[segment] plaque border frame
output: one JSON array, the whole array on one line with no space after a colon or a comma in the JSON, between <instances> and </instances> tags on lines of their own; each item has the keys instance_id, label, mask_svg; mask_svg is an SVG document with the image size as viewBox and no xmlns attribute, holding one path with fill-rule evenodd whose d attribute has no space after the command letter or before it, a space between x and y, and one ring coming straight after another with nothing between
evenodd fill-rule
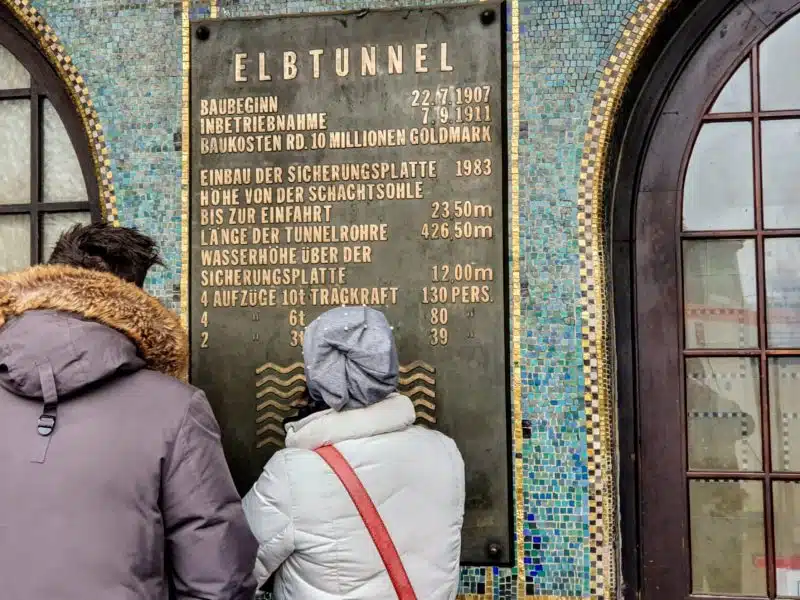
<instances>
[{"instance_id":1,"label":"plaque border frame","mask_svg":"<svg viewBox=\"0 0 800 600\"><path fill-rule=\"evenodd\" d=\"M195 37L192 33L201 25L221 21L254 21L345 16L358 18L372 13L425 12L485 6L496 11L495 20L485 26L498 27L502 52L500 64L500 109L504 117L501 122L502 189L500 198L503 264L503 301L505 382L506 458L504 462L507 476L506 501L508 518L506 539L487 538L486 547L496 543L502 545L504 558L499 560L460 561L460 565L467 568L486 567L488 573L491 568L524 568L524 512L521 508L522 496L522 427L519 331L520 321L518 173L514 190L510 190L512 162L510 147L509 123L513 120L509 108L509 77L508 44L509 1L513 2L518 14L517 0L479 0L472 2L404 7L389 7L232 17L217 17L191 19L188 10L183 10L182 26L184 42L182 57L183 68L182 105L183 136L182 157L182 199L181 224L182 237L181 320L189 336L189 349L192 347L190 275L192 271L191 248L191 204L192 200L191 165L192 146L191 142L192 114L191 91L191 50ZM517 64L514 93L514 114L517 132L513 164L518 167L519 97ZM190 349L189 375L192 354ZM511 243L515 234L517 243Z\"/></svg>"}]
</instances>

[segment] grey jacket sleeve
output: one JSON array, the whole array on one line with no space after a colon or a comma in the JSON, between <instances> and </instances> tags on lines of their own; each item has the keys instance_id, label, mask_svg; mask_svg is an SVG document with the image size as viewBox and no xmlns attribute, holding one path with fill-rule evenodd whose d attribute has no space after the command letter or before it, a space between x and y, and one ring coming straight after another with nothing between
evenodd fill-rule
<instances>
[{"instance_id":1,"label":"grey jacket sleeve","mask_svg":"<svg viewBox=\"0 0 800 600\"><path fill-rule=\"evenodd\" d=\"M258 480L243 500L245 515L259 543L258 556L255 573L259 586L263 585L269 578L295 550L295 539L292 515L291 486L286 462L287 450L275 454L267 464Z\"/></svg>"},{"instance_id":2,"label":"grey jacket sleeve","mask_svg":"<svg viewBox=\"0 0 800 600\"><path fill-rule=\"evenodd\" d=\"M248 526L222 450L219 427L204 394L198 391L192 399L163 472L162 508L164 516L168 555L177 600L252 600L255 592L255 582L252 573L256 558L257 544Z\"/></svg>"}]
</instances>

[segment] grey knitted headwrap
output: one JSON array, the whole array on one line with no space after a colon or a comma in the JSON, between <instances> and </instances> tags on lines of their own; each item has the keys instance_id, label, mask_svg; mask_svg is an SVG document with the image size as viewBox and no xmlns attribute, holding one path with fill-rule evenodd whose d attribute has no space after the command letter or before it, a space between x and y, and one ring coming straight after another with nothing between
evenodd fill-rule
<instances>
[{"instance_id":1,"label":"grey knitted headwrap","mask_svg":"<svg viewBox=\"0 0 800 600\"><path fill-rule=\"evenodd\" d=\"M303 350L308 391L312 399L325 402L329 407L337 411L366 407L382 400L396 390L399 370L397 353L392 330L383 314L373 309L364 307L341 307L326 312L311 323L305 331Z\"/></svg>"}]
</instances>

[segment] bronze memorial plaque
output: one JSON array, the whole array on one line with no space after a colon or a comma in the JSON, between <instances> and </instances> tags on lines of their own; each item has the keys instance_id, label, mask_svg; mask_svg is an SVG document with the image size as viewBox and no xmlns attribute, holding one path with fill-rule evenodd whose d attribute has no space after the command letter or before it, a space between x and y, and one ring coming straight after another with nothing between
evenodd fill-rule
<instances>
[{"instance_id":1,"label":"bronze memorial plaque","mask_svg":"<svg viewBox=\"0 0 800 600\"><path fill-rule=\"evenodd\" d=\"M194 22L191 27L191 204L190 303L193 383L206 390L222 427L225 447L239 491L246 493L271 455L283 445L283 422L306 398L301 350L304 327L325 310L341 305L370 306L385 311L396 335L401 365L400 390L416 403L419 424L434 427L455 438L466 462L468 496L462 561L469 564L507 564L511 558L506 172L504 4L491 2L469 5Z\"/></svg>"}]
</instances>

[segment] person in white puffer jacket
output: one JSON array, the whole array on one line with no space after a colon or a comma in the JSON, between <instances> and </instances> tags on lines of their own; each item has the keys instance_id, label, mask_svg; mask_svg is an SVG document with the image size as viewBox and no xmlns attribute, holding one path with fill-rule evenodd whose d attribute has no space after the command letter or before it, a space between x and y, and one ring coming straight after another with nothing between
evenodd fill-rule
<instances>
[{"instance_id":1,"label":"person in white puffer jacket","mask_svg":"<svg viewBox=\"0 0 800 600\"><path fill-rule=\"evenodd\" d=\"M286 423L286 448L273 456L243 502L246 517L260 545L254 573L260 586L272 577L275 600L392 600L399 595L364 521L342 481L315 449L332 445L352 468L371 499L392 540L416 598L423 600L453 600L457 593L465 494L464 462L454 441L441 433L414 425L416 411L410 399L396 392L399 367L393 333L383 314L373 309L342 307L326 312L306 328L303 350L310 404L299 420Z\"/></svg>"}]
</instances>

